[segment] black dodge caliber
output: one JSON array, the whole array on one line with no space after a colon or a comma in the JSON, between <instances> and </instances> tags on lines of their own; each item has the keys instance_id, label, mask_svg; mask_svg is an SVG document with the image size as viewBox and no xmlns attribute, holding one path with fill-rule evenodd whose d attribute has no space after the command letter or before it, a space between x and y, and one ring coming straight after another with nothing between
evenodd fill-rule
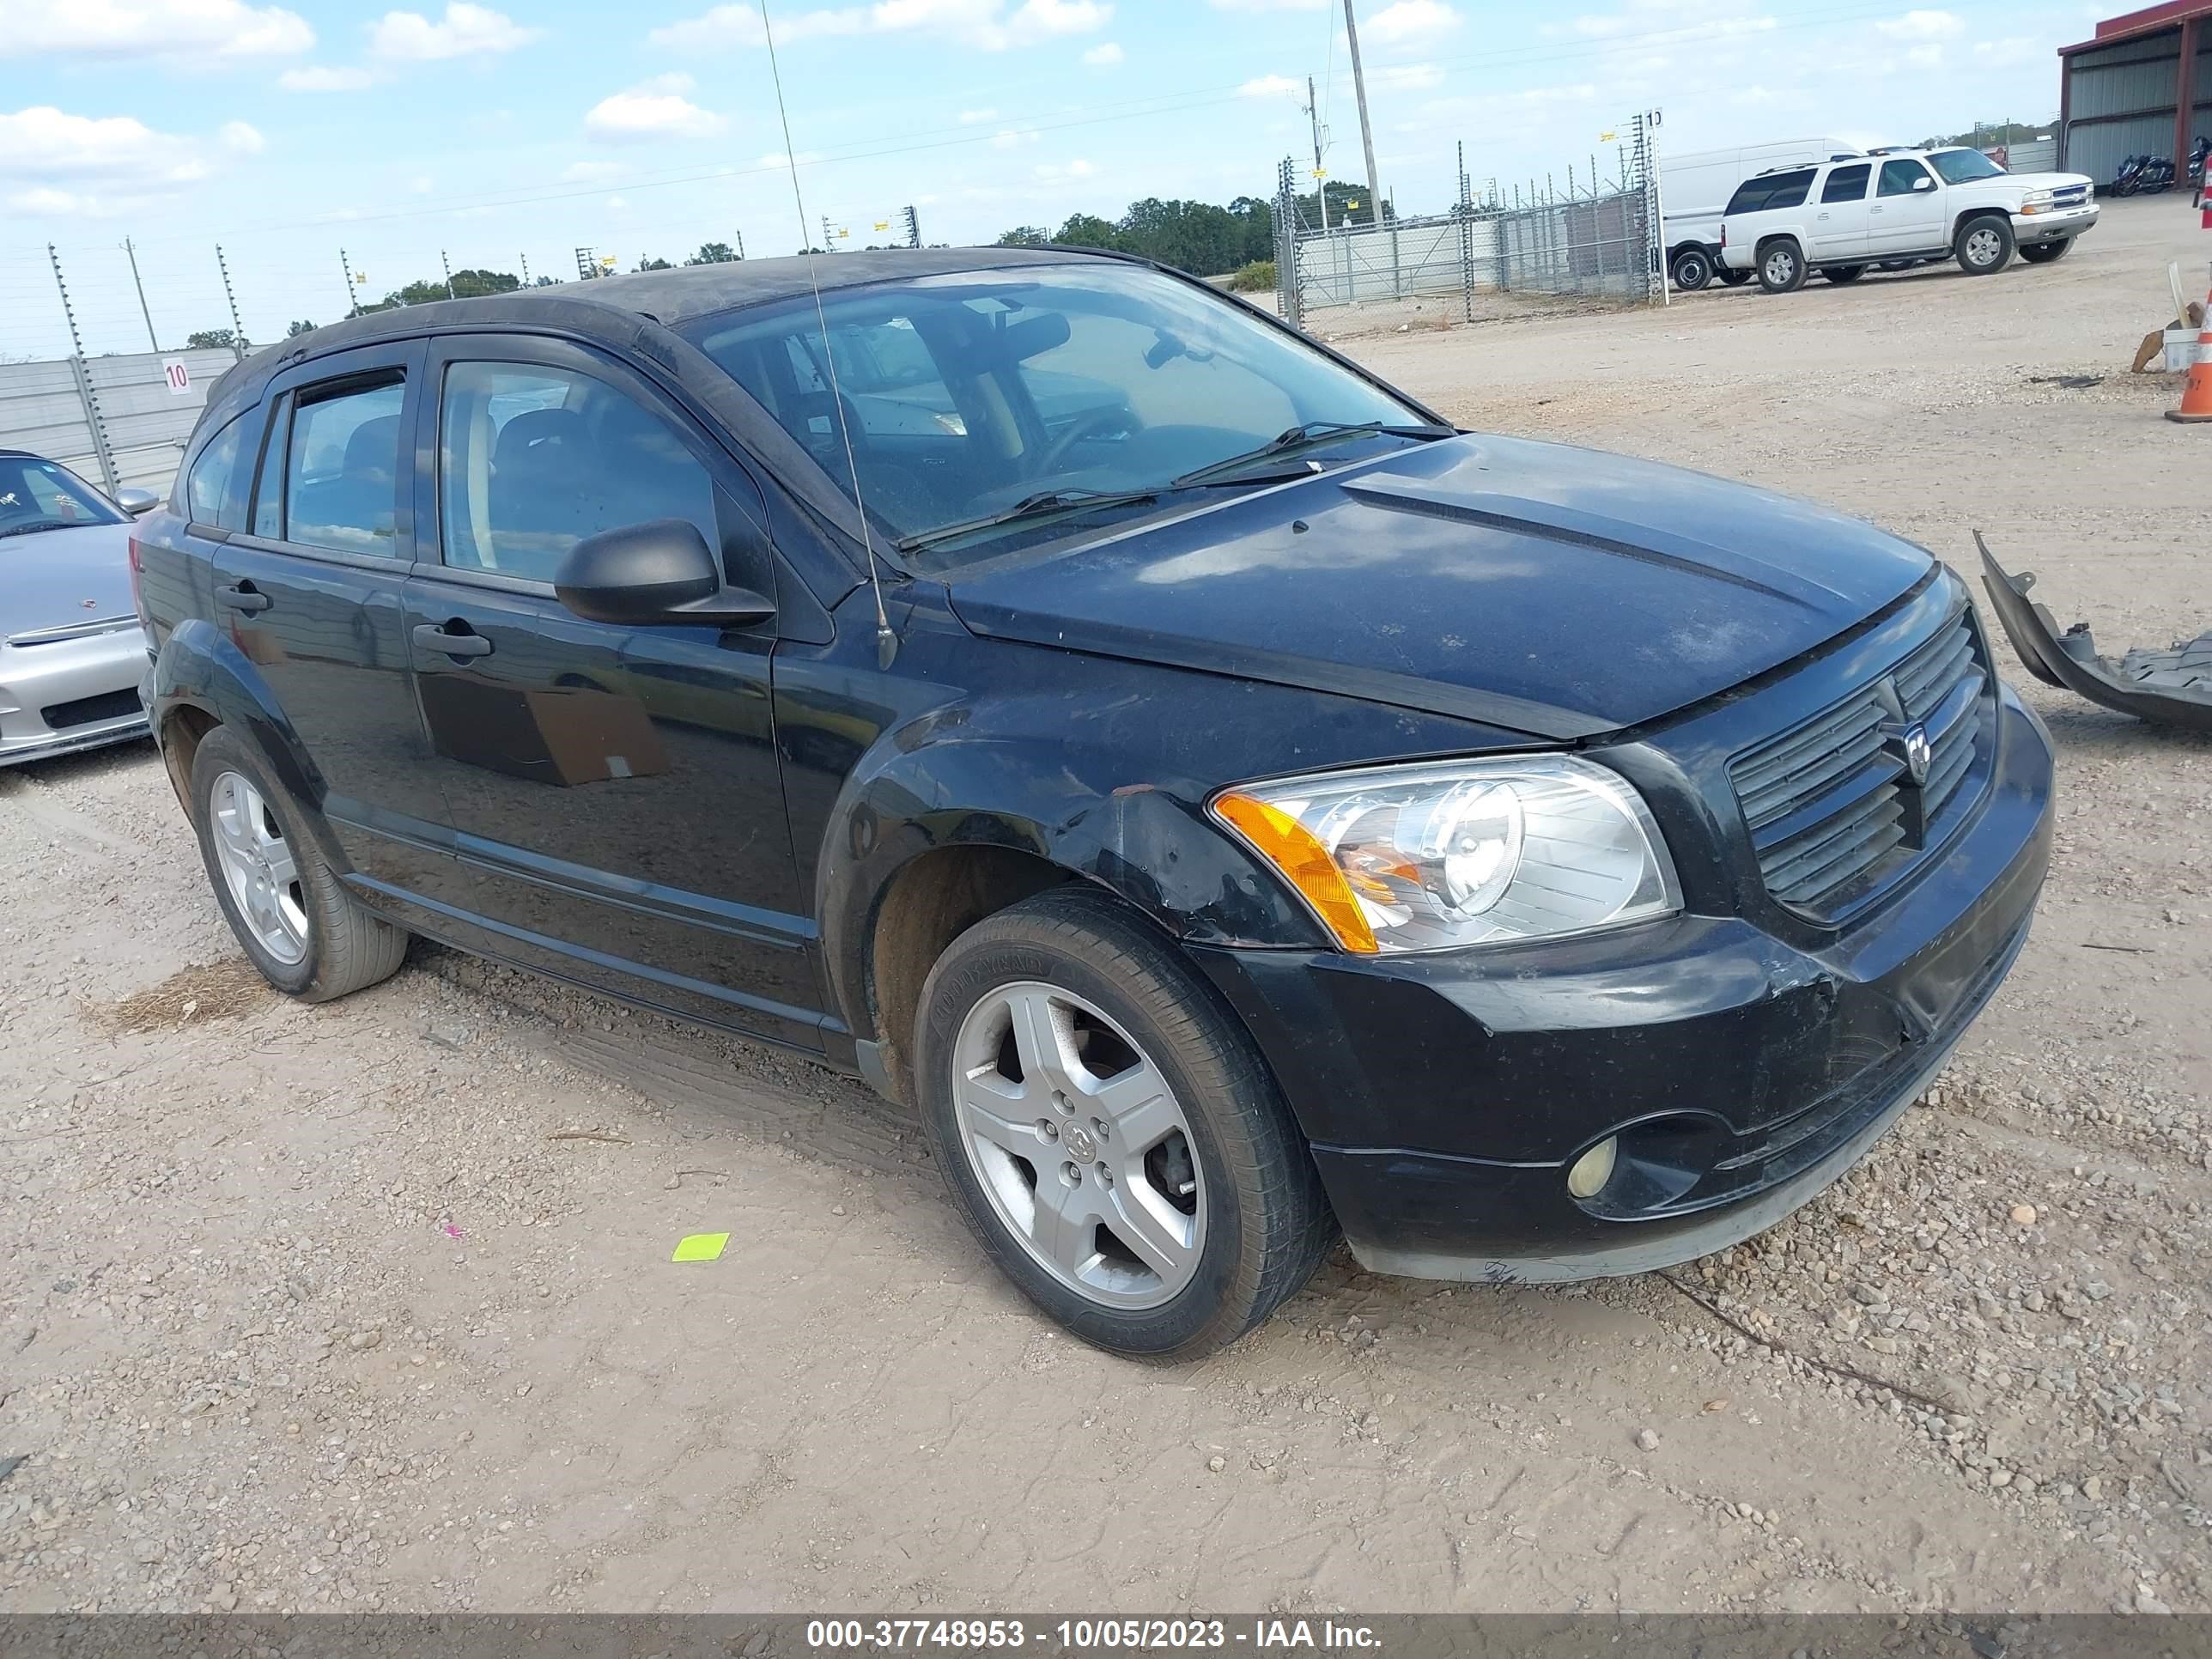
<instances>
[{"instance_id":1,"label":"black dodge caliber","mask_svg":"<svg viewBox=\"0 0 2212 1659\"><path fill-rule=\"evenodd\" d=\"M155 658L145 699L221 908L260 972L301 1000L334 998L392 975L412 933L810 1055L913 1106L981 1245L1042 1310L1090 1341L1132 1355L1199 1355L1249 1330L1304 1283L1339 1231L1373 1270L1511 1284L1641 1272L1718 1249L1765 1227L1838 1177L1919 1093L2021 949L2049 856L2052 764L2045 732L1999 679L1969 595L1932 557L1857 520L1715 479L1583 450L1467 433L1269 317L1169 270L1075 251L1004 249L744 262L397 310L315 331L248 360L216 389L169 504L138 527L134 561Z\"/></svg>"}]
</instances>

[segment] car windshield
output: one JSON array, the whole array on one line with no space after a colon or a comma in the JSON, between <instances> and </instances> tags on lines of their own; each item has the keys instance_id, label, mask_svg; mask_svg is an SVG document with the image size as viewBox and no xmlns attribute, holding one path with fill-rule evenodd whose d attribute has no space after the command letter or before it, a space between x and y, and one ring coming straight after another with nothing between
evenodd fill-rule
<instances>
[{"instance_id":1,"label":"car windshield","mask_svg":"<svg viewBox=\"0 0 2212 1659\"><path fill-rule=\"evenodd\" d=\"M112 524L125 521L125 516L82 481L58 464L29 455L0 455L0 538L94 524Z\"/></svg>"},{"instance_id":2,"label":"car windshield","mask_svg":"<svg viewBox=\"0 0 2212 1659\"><path fill-rule=\"evenodd\" d=\"M923 568L1161 507L1172 496L1259 482L1443 434L1419 411L1230 302L1155 270L1102 261L937 276L823 295L829 356L813 297L713 318L689 331L694 341L738 381L839 486L848 492L855 468L869 514Z\"/></svg>"},{"instance_id":3,"label":"car windshield","mask_svg":"<svg viewBox=\"0 0 2212 1659\"><path fill-rule=\"evenodd\" d=\"M2007 172L1980 152L1973 149L1953 149L1931 154L1927 160L1947 184L1954 185L2003 175Z\"/></svg>"}]
</instances>

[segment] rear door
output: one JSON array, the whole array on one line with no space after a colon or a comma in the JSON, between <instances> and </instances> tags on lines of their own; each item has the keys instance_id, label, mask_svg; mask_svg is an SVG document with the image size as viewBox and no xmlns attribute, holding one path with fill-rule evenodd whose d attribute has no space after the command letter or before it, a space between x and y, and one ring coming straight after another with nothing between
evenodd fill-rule
<instances>
[{"instance_id":1,"label":"rear door","mask_svg":"<svg viewBox=\"0 0 2212 1659\"><path fill-rule=\"evenodd\" d=\"M1883 161L1876 179L1875 196L1869 207L1871 229L1868 250L1875 256L1933 252L1947 245L1942 185L1932 173L1917 158L1903 157Z\"/></svg>"},{"instance_id":2,"label":"rear door","mask_svg":"<svg viewBox=\"0 0 2212 1659\"><path fill-rule=\"evenodd\" d=\"M415 542L411 506L403 485L402 443L418 392L424 348L415 341L391 343L312 360L273 380L258 432L245 528L214 547L214 617L290 727L319 807L355 870L377 881L410 890L429 878L444 813L443 799L426 769L426 744L415 700L401 600Z\"/></svg>"},{"instance_id":3,"label":"rear door","mask_svg":"<svg viewBox=\"0 0 2212 1659\"><path fill-rule=\"evenodd\" d=\"M1831 166L1819 188L1813 212L1811 258L1817 263L1849 263L1866 258L1870 234L1868 208L1872 168L1870 161Z\"/></svg>"},{"instance_id":4,"label":"rear door","mask_svg":"<svg viewBox=\"0 0 2212 1659\"><path fill-rule=\"evenodd\" d=\"M564 342L512 336L448 336L434 342L416 440L417 571L407 591L405 627L457 866L434 900L457 937L542 969L790 1044L819 1048L819 993L790 843L769 696L776 623L741 630L692 624L635 629L585 621L560 604L551 577L582 537L656 518L688 519L723 553L732 582L774 595L778 587L757 488L661 390L607 356Z\"/></svg>"}]
</instances>

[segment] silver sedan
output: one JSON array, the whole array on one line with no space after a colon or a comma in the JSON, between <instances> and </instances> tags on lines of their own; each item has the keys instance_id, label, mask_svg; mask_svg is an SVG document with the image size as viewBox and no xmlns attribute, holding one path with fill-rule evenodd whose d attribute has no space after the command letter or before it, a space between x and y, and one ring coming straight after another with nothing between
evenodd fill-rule
<instances>
[{"instance_id":1,"label":"silver sedan","mask_svg":"<svg viewBox=\"0 0 2212 1659\"><path fill-rule=\"evenodd\" d=\"M25 452L0 449L0 767L144 736L149 724L137 690L149 663L129 569L131 517L66 468ZM124 506L142 511L155 503L144 492L125 491Z\"/></svg>"}]
</instances>

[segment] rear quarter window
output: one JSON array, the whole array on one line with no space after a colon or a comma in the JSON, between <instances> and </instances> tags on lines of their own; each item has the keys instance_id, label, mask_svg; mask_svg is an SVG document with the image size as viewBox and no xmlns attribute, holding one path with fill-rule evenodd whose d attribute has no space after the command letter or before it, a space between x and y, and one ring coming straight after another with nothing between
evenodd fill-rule
<instances>
[{"instance_id":1,"label":"rear quarter window","mask_svg":"<svg viewBox=\"0 0 2212 1659\"><path fill-rule=\"evenodd\" d=\"M246 424L245 416L234 417L201 449L185 476L182 502L186 518L191 522L231 528L234 514L227 515L232 484Z\"/></svg>"},{"instance_id":2,"label":"rear quarter window","mask_svg":"<svg viewBox=\"0 0 2212 1659\"><path fill-rule=\"evenodd\" d=\"M1766 209L1802 205L1806 199L1815 171L1808 167L1787 173L1765 173L1742 182L1730 200L1725 212L1733 216Z\"/></svg>"},{"instance_id":3,"label":"rear quarter window","mask_svg":"<svg viewBox=\"0 0 2212 1659\"><path fill-rule=\"evenodd\" d=\"M1810 168L1791 173L1779 175L1771 181L1771 189L1763 206L1769 209L1795 208L1806 203L1814 174Z\"/></svg>"}]
</instances>

